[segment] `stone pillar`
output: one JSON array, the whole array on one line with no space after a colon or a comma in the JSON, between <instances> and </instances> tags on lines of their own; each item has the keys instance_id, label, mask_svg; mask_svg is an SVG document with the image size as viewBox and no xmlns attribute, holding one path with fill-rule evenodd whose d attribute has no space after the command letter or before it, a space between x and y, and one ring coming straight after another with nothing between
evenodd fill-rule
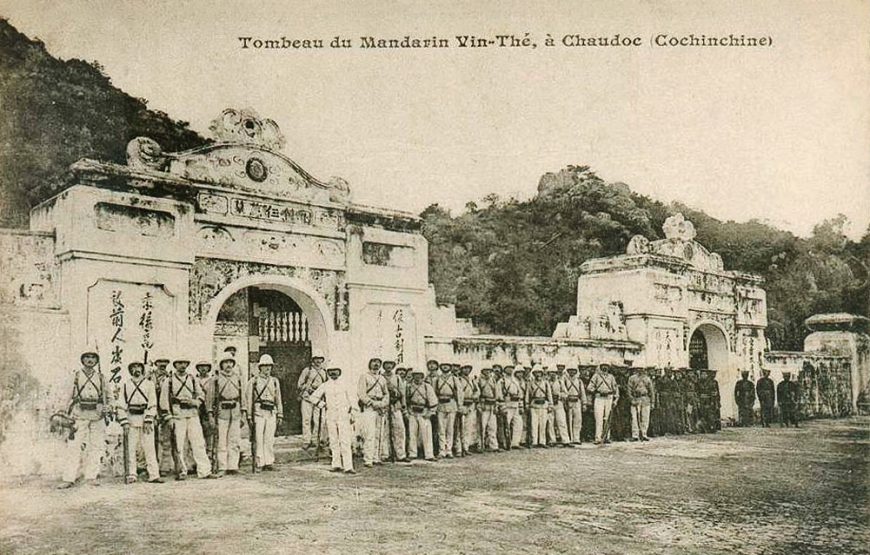
<instances>
[{"instance_id":1,"label":"stone pillar","mask_svg":"<svg viewBox=\"0 0 870 555\"><path fill-rule=\"evenodd\" d=\"M865 405L870 401L870 354L870 318L844 313L835 313L831 314L818 314L808 318L804 324L813 332L804 340L804 351L809 352L820 352L848 356L851 361L851 388L853 413L858 413L859 397Z\"/></svg>"}]
</instances>

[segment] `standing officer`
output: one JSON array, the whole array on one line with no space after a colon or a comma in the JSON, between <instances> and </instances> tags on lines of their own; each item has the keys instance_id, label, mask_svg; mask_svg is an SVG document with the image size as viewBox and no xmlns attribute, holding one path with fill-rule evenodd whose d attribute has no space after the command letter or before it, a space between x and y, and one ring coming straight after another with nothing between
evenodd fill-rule
<instances>
[{"instance_id":1,"label":"standing officer","mask_svg":"<svg viewBox=\"0 0 870 555\"><path fill-rule=\"evenodd\" d=\"M342 471L347 474L355 474L352 457L352 431L350 419L356 409L347 388L338 381L342 371L338 368L329 368L326 372L328 379L309 395L309 400L314 408L318 408L325 403L326 413L325 421L329 437L329 443L331 451L331 471L336 472Z\"/></svg>"},{"instance_id":2,"label":"standing officer","mask_svg":"<svg viewBox=\"0 0 870 555\"><path fill-rule=\"evenodd\" d=\"M478 409L479 417L478 421L479 427L479 452L492 451L500 451L498 443L498 404L502 401L499 385L492 376L490 368L485 367L481 369L481 375L478 382L479 396Z\"/></svg>"},{"instance_id":3,"label":"standing officer","mask_svg":"<svg viewBox=\"0 0 870 555\"><path fill-rule=\"evenodd\" d=\"M321 353L315 352L311 358L310 364L303 369L297 382L297 394L300 401L300 405L302 424L302 435L303 449L309 449L312 444L312 435L316 436L320 429L320 437L315 441L323 441L326 432L321 427L320 420L321 410L314 410L309 398L310 394L328 379L323 365L325 358Z\"/></svg>"},{"instance_id":4,"label":"standing officer","mask_svg":"<svg viewBox=\"0 0 870 555\"><path fill-rule=\"evenodd\" d=\"M262 470L272 471L274 462L274 441L276 429L283 419L283 407L280 384L277 378L270 375L275 364L270 354L262 354L258 362L259 374L251 379L247 395L248 413L253 420L253 425L256 441L256 449L255 472Z\"/></svg>"},{"instance_id":5,"label":"standing officer","mask_svg":"<svg viewBox=\"0 0 870 555\"><path fill-rule=\"evenodd\" d=\"M742 379L735 384L734 394L736 403L738 407L738 426L751 426L753 422L753 406L756 400L755 391L755 387L749 378L749 371L741 371Z\"/></svg>"},{"instance_id":6,"label":"standing officer","mask_svg":"<svg viewBox=\"0 0 870 555\"><path fill-rule=\"evenodd\" d=\"M648 441L648 435L650 412L654 405L655 393L654 384L643 368L637 366L628 380L628 397L630 401L632 432L632 441Z\"/></svg>"},{"instance_id":7,"label":"standing officer","mask_svg":"<svg viewBox=\"0 0 870 555\"><path fill-rule=\"evenodd\" d=\"M121 394L118 400L117 412L119 423L128 435L126 456L128 473L126 477L126 484L137 482L137 453L140 443L143 451L150 483L164 483L160 477L159 466L157 461L153 431L157 413L157 397L154 383L144 375L144 364L138 360L128 364L128 372L130 376L121 386Z\"/></svg>"},{"instance_id":8,"label":"standing officer","mask_svg":"<svg viewBox=\"0 0 870 555\"><path fill-rule=\"evenodd\" d=\"M396 370L396 374L401 381L402 387L401 393L403 397L405 396L407 385L410 381L411 377L408 372L408 368L404 367L398 367ZM403 423L405 431L405 435L404 442L406 454L407 455L408 435L409 436L408 430L409 420L407 408L407 404L405 404L402 413ZM406 455L405 460L409 459Z\"/></svg>"},{"instance_id":9,"label":"standing officer","mask_svg":"<svg viewBox=\"0 0 870 555\"><path fill-rule=\"evenodd\" d=\"M408 448L411 459L416 459L418 455L418 447L422 443L425 460L434 462L436 460L433 450L433 440L430 415L439 405L438 398L432 385L424 380L424 372L420 369L411 369L412 382L407 385L406 392L406 399L408 404L409 420L409 443Z\"/></svg>"},{"instance_id":10,"label":"standing officer","mask_svg":"<svg viewBox=\"0 0 870 555\"><path fill-rule=\"evenodd\" d=\"M380 372L382 361L378 358L373 358L369 360L368 373L361 375L358 384L358 397L362 412L361 418L362 426L364 465L371 468L375 464L382 464L380 459L382 448L381 441L383 437L384 423L384 418L389 402L389 393L387 384Z\"/></svg>"},{"instance_id":11,"label":"standing officer","mask_svg":"<svg viewBox=\"0 0 870 555\"><path fill-rule=\"evenodd\" d=\"M787 427L792 423L797 429L798 425L798 409L800 398L799 385L795 382L791 381L791 372L783 372L783 380L777 385L776 392L776 396L779 404L781 421L781 425Z\"/></svg>"},{"instance_id":12,"label":"standing officer","mask_svg":"<svg viewBox=\"0 0 870 555\"><path fill-rule=\"evenodd\" d=\"M531 380L531 367L522 367L518 365L515 370L513 375L518 384L521 392L518 404L518 410L520 426L520 444L528 444L528 439L530 431L527 425L527 421L529 413L529 408L526 402L526 394L528 389L528 385Z\"/></svg>"},{"instance_id":13,"label":"standing officer","mask_svg":"<svg viewBox=\"0 0 870 555\"><path fill-rule=\"evenodd\" d=\"M756 393L760 404L761 414L762 427L769 427L773 417L776 395L774 383L770 376L770 370L766 368L762 370L763 377L758 380L756 384Z\"/></svg>"},{"instance_id":14,"label":"standing officer","mask_svg":"<svg viewBox=\"0 0 870 555\"><path fill-rule=\"evenodd\" d=\"M81 465L84 479L97 486L96 479L99 473L101 457L105 451L105 419L109 412L108 393L104 377L98 367L99 356L96 350L89 350L82 353L80 358L82 367L74 372L71 402L67 412L75 421L75 436L67 441L67 465L63 473L63 482L58 488L63 489L72 487L77 479Z\"/></svg>"},{"instance_id":15,"label":"standing officer","mask_svg":"<svg viewBox=\"0 0 870 555\"><path fill-rule=\"evenodd\" d=\"M216 477L221 477L225 474L238 474L240 457L241 431L240 424L248 420L247 405L241 378L235 368L235 358L225 354L219 364L219 374L212 379L206 391L207 407L211 427L216 427L217 443L214 447Z\"/></svg>"},{"instance_id":16,"label":"standing officer","mask_svg":"<svg viewBox=\"0 0 870 555\"><path fill-rule=\"evenodd\" d=\"M475 405L479 398L480 393L476 382L471 376L472 366L468 365L463 365L460 369L460 374L457 379L462 396L463 402L462 406L459 410L462 415L462 432L461 437L456 438L455 451L458 456L468 456L471 454L469 449L471 445L477 443L476 422L477 411Z\"/></svg>"},{"instance_id":17,"label":"standing officer","mask_svg":"<svg viewBox=\"0 0 870 555\"><path fill-rule=\"evenodd\" d=\"M510 442L508 426L506 425L503 401L501 397L501 393L503 389L503 370L500 365L494 364L491 371L491 378L494 383L500 399L500 401L496 406L496 431L498 444L501 449L510 449Z\"/></svg>"},{"instance_id":18,"label":"standing officer","mask_svg":"<svg viewBox=\"0 0 870 555\"><path fill-rule=\"evenodd\" d=\"M610 420L612 410L619 398L619 390L615 378L610 372L610 365L602 364L597 367L589 383L588 392L594 396L595 438L595 444L610 444Z\"/></svg>"},{"instance_id":19,"label":"standing officer","mask_svg":"<svg viewBox=\"0 0 870 555\"><path fill-rule=\"evenodd\" d=\"M552 438L553 444L557 444L562 447L567 447L571 446L571 440L569 436L564 404L566 396L564 389L563 375L559 368L560 367L564 369L564 365L559 364L557 368L549 371L548 376L551 395L551 404L549 411L547 431L548 435L547 442ZM557 443L556 432L558 432L558 441Z\"/></svg>"},{"instance_id":20,"label":"standing officer","mask_svg":"<svg viewBox=\"0 0 870 555\"><path fill-rule=\"evenodd\" d=\"M530 442L531 446L546 448L547 417L552 401L550 385L543 377L543 368L538 364L532 368L533 379L527 384L526 397L526 405L530 411Z\"/></svg>"},{"instance_id":21,"label":"standing officer","mask_svg":"<svg viewBox=\"0 0 870 555\"><path fill-rule=\"evenodd\" d=\"M204 402L204 394L198 380L187 372L190 362L189 358L179 355L173 361L174 372L163 381L159 405L171 422L171 429L174 436L178 469L177 480L184 480L187 475L187 464L183 455L189 442L198 475L201 479L209 477L211 467L206 450L205 442L199 416L199 406Z\"/></svg>"},{"instance_id":22,"label":"standing officer","mask_svg":"<svg viewBox=\"0 0 870 555\"><path fill-rule=\"evenodd\" d=\"M498 393L502 400L502 412L504 416L504 431L506 443L504 448L508 449L520 447L523 434L523 421L520 412L520 405L525 393L520 383L513 375L514 369L514 365L506 365L503 370L503 378L501 382L501 387Z\"/></svg>"},{"instance_id":23,"label":"standing officer","mask_svg":"<svg viewBox=\"0 0 870 555\"><path fill-rule=\"evenodd\" d=\"M439 434L439 456L446 458L453 458L452 449L454 442L456 415L459 409L464 403L457 379L451 374L452 365L441 363L441 369L442 375L435 379L434 387L439 403L437 411Z\"/></svg>"},{"instance_id":24,"label":"standing officer","mask_svg":"<svg viewBox=\"0 0 870 555\"><path fill-rule=\"evenodd\" d=\"M567 370L568 376L564 379L563 388L565 399L566 417L569 427L570 445L580 445L582 442L581 436L582 426L582 412L584 407L588 404L585 387L578 373L578 369L572 367Z\"/></svg>"},{"instance_id":25,"label":"standing officer","mask_svg":"<svg viewBox=\"0 0 870 555\"><path fill-rule=\"evenodd\" d=\"M396 365L395 361L383 361L383 368L384 376L388 388L390 401L388 411L385 433L391 434L391 438L382 438L382 457L390 458L394 455L390 451L390 442L392 445L396 460L400 462L409 462L406 452L406 432L403 414L406 409L405 389L406 385L403 379L393 370Z\"/></svg>"}]
</instances>

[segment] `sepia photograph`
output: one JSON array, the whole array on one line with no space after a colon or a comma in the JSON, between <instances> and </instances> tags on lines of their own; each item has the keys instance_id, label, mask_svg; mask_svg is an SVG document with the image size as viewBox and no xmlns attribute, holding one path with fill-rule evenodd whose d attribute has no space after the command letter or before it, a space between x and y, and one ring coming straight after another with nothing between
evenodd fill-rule
<instances>
[{"instance_id":1,"label":"sepia photograph","mask_svg":"<svg viewBox=\"0 0 870 555\"><path fill-rule=\"evenodd\" d=\"M867 0L547 0L536 2L238 0L0 0L0 554L652 554L733 555L870 553L870 5Z\"/></svg>"}]
</instances>

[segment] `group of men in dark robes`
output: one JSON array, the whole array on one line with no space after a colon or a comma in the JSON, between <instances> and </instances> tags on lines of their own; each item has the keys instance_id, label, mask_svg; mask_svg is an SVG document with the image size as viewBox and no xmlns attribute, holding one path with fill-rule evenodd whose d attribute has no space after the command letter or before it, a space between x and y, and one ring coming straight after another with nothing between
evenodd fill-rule
<instances>
[{"instance_id":1,"label":"group of men in dark robes","mask_svg":"<svg viewBox=\"0 0 870 555\"><path fill-rule=\"evenodd\" d=\"M783 379L776 387L770 376L770 370L762 369L762 377L755 383L750 380L748 371L742 371L742 379L735 384L734 395L738 410L738 426L751 426L754 422L754 406L757 398L760 406L761 425L768 428L774 420L775 408L778 404L781 425L786 427L791 426L798 427L798 409L800 398L800 391L798 383L791 380L791 372L783 372Z\"/></svg>"}]
</instances>

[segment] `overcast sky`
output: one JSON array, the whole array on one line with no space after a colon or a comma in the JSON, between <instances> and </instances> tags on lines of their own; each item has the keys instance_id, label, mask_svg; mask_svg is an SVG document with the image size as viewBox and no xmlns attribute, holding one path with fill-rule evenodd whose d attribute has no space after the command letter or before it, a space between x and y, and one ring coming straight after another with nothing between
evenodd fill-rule
<instances>
[{"instance_id":1,"label":"overcast sky","mask_svg":"<svg viewBox=\"0 0 870 555\"><path fill-rule=\"evenodd\" d=\"M209 122L225 107L250 107L278 122L287 138L286 154L317 177L341 176L349 181L357 202L416 211L435 201L456 210L489 193L527 198L534 194L540 175L572 164L588 164L606 180L627 182L634 190L665 201L680 200L722 219L762 219L804 235L820 220L844 212L852 222L851 235L860 236L870 223L870 10L868 2L640 2L459 2L443 8L429 2L168 2L0 0L0 10L22 33L41 39L54 56L99 61L117 86L207 135ZM528 32L539 45L536 49L365 50L356 47L360 36L452 38L460 33L481 36ZM649 40L658 33L722 35L730 33L773 37L773 48L651 48ZM243 50L237 37L330 39L339 34L355 39L352 50ZM559 43L564 34L641 36L645 45L639 48L544 48L547 32Z\"/></svg>"}]
</instances>

